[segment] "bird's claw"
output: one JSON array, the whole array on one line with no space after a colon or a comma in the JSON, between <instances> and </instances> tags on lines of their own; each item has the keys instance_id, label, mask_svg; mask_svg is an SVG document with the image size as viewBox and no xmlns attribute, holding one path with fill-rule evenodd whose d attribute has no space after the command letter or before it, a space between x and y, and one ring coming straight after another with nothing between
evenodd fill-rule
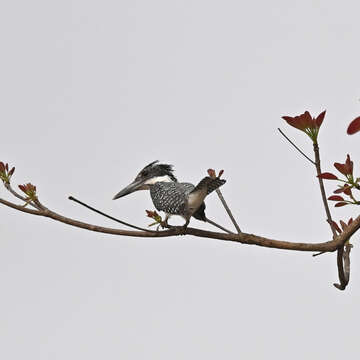
<instances>
[{"instance_id":1,"label":"bird's claw","mask_svg":"<svg viewBox=\"0 0 360 360\"><path fill-rule=\"evenodd\" d=\"M176 229L179 233L179 235L186 235L187 229L187 225L183 225L185 226L177 226Z\"/></svg>"},{"instance_id":2,"label":"bird's claw","mask_svg":"<svg viewBox=\"0 0 360 360\"><path fill-rule=\"evenodd\" d=\"M159 227L160 225L163 229L168 228L169 228L169 226L167 220L163 220L165 221L161 221Z\"/></svg>"}]
</instances>

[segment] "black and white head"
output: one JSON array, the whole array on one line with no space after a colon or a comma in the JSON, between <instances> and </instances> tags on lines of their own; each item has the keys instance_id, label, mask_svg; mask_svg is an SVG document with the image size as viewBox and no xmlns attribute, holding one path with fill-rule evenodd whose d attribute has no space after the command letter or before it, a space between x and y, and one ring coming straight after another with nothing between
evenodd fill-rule
<instances>
[{"instance_id":1,"label":"black and white head","mask_svg":"<svg viewBox=\"0 0 360 360\"><path fill-rule=\"evenodd\" d=\"M150 189L150 186L158 182L176 182L177 180L173 173L173 166L166 164L159 164L157 160L148 165L143 168L136 177L135 180L114 196L113 200L117 199L139 190L146 190Z\"/></svg>"}]
</instances>

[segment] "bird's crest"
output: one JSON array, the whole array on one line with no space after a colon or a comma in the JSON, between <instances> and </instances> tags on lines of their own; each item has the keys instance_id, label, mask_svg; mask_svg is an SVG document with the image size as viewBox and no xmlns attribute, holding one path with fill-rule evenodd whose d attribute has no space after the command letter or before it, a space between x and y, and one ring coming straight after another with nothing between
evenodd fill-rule
<instances>
[{"instance_id":1,"label":"bird's crest","mask_svg":"<svg viewBox=\"0 0 360 360\"><path fill-rule=\"evenodd\" d=\"M167 164L159 164L158 160L152 162L146 166L142 169L138 176L146 176L150 173L152 173L155 175L161 176L164 175L168 175L172 180L176 182L177 180L173 173L174 172L173 165Z\"/></svg>"}]
</instances>

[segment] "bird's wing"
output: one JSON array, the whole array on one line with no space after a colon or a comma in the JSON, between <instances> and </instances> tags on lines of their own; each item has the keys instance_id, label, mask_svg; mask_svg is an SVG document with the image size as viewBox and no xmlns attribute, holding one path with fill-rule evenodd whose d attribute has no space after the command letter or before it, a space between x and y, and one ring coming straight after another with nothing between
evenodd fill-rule
<instances>
[{"instance_id":1,"label":"bird's wing","mask_svg":"<svg viewBox=\"0 0 360 360\"><path fill-rule=\"evenodd\" d=\"M172 182L158 182L151 187L150 192L152 200L157 210L165 212L169 214L179 215L183 215L186 206L187 194L191 191L188 185ZM193 184L191 188L194 188Z\"/></svg>"},{"instance_id":2,"label":"bird's wing","mask_svg":"<svg viewBox=\"0 0 360 360\"><path fill-rule=\"evenodd\" d=\"M181 183L179 184L183 186L186 193L190 193L195 187L193 184L189 183Z\"/></svg>"}]
</instances>

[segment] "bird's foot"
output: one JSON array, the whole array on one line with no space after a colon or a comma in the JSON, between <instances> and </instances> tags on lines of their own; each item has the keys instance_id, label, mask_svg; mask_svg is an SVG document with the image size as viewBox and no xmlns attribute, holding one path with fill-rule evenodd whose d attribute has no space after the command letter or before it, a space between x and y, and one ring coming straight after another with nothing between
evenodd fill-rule
<instances>
[{"instance_id":1,"label":"bird's foot","mask_svg":"<svg viewBox=\"0 0 360 360\"><path fill-rule=\"evenodd\" d=\"M180 227L180 235L186 235L187 228L188 224L186 224Z\"/></svg>"},{"instance_id":2,"label":"bird's foot","mask_svg":"<svg viewBox=\"0 0 360 360\"><path fill-rule=\"evenodd\" d=\"M165 220L160 222L160 225L163 229L171 227L168 225L168 222L166 218Z\"/></svg>"},{"instance_id":3,"label":"bird's foot","mask_svg":"<svg viewBox=\"0 0 360 360\"><path fill-rule=\"evenodd\" d=\"M180 235L186 235L187 226L169 226L169 228L175 231Z\"/></svg>"}]
</instances>

